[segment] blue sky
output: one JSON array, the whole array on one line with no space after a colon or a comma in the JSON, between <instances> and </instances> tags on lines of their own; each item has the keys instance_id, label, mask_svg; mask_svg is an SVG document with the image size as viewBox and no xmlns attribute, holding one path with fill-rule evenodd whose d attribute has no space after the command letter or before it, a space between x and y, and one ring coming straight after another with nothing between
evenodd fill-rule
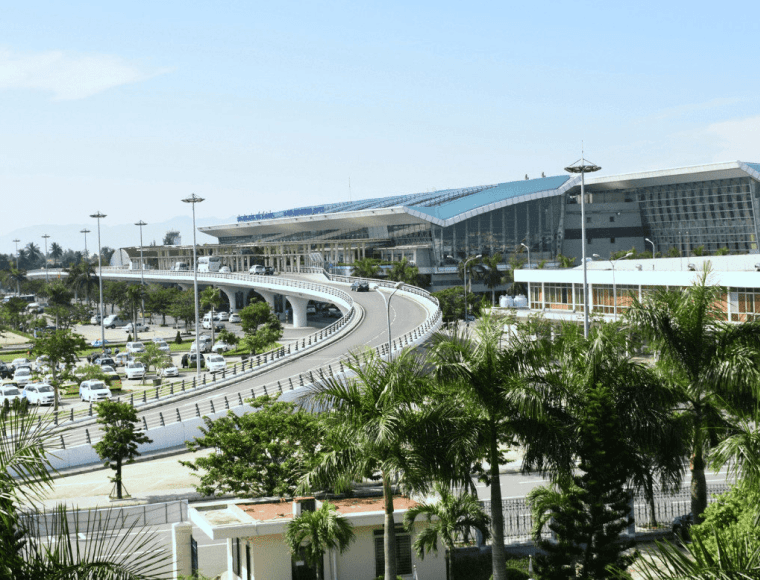
<instances>
[{"instance_id":1,"label":"blue sky","mask_svg":"<svg viewBox=\"0 0 760 580\"><path fill-rule=\"evenodd\" d=\"M755 64L758 51L758 9L756 3L656 2L619 3L549 2L173 2L29 2L4 4L0 28L0 183L6 235L21 227L89 223L88 214L99 210L109 215L107 223L157 222L191 213L179 200L193 191L207 199L197 210L202 217L225 219L239 214L349 199L349 177L353 199L500 182L560 172L579 157L582 140L588 157L612 174L731 160L760 161L760 88ZM3 241L0 252L13 250Z\"/></svg>"}]
</instances>

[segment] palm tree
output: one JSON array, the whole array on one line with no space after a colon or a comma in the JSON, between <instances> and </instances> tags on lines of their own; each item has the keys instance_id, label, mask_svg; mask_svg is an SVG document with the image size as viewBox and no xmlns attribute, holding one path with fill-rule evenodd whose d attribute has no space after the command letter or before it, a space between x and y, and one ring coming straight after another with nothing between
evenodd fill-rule
<instances>
[{"instance_id":1,"label":"palm tree","mask_svg":"<svg viewBox=\"0 0 760 580\"><path fill-rule=\"evenodd\" d=\"M505 277L499 272L498 267L502 260L502 256L499 252L490 256L485 256L482 258L483 268L484 268L480 278L484 283L492 292L492 305L495 305L495 287L503 283Z\"/></svg>"},{"instance_id":2,"label":"palm tree","mask_svg":"<svg viewBox=\"0 0 760 580\"><path fill-rule=\"evenodd\" d=\"M367 258L355 261L353 264L353 268L352 275L355 276L365 278L376 278L380 269L380 265L378 260L370 258Z\"/></svg>"},{"instance_id":3,"label":"palm tree","mask_svg":"<svg viewBox=\"0 0 760 580\"><path fill-rule=\"evenodd\" d=\"M514 419L522 415L530 416L537 407L525 387L526 370L541 365L544 341L530 342L521 333L502 346L503 322L492 316L481 317L473 335L469 335L461 325L448 333L437 333L432 339L431 360L442 392L440 396L453 400L470 419L466 427L478 443L470 462L481 472L490 488L493 580L505 580L504 526L499 468L504 461L499 446L511 444L515 435ZM482 460L488 464L488 471L483 473Z\"/></svg>"},{"instance_id":4,"label":"palm tree","mask_svg":"<svg viewBox=\"0 0 760 580\"><path fill-rule=\"evenodd\" d=\"M316 568L318 580L324 580L324 556L327 551L338 550L342 555L356 538L351 523L338 513L335 505L325 501L317 511L304 511L286 525L285 540L291 552L294 557L302 556L309 565Z\"/></svg>"},{"instance_id":5,"label":"palm tree","mask_svg":"<svg viewBox=\"0 0 760 580\"><path fill-rule=\"evenodd\" d=\"M124 309L130 313L130 318L133 322L134 338L137 342L138 339L137 324L137 315L140 309L141 302L143 297L144 287L139 284L132 284L127 287L125 291L124 302Z\"/></svg>"},{"instance_id":6,"label":"palm tree","mask_svg":"<svg viewBox=\"0 0 760 580\"><path fill-rule=\"evenodd\" d=\"M323 415L331 451L323 455L319 465L302 478L301 490L310 490L318 486L331 485L337 490L347 490L353 481L379 477L382 482L385 515L384 536L385 580L395 580L397 568L393 494L393 480L406 489L426 490L434 479L461 484L471 483L465 472L455 470L462 464L457 459L458 448L450 438L456 407L446 401L434 404L426 400L428 371L424 359L412 351L403 351L390 362L383 361L373 350L363 356L352 354L347 365L351 378L325 377L314 385L302 399L302 403L312 411L331 410Z\"/></svg>"},{"instance_id":7,"label":"palm tree","mask_svg":"<svg viewBox=\"0 0 760 580\"><path fill-rule=\"evenodd\" d=\"M72 293L66 288L62 282L56 281L47 285L46 292L48 300L48 304L51 305L55 315L56 321L56 329L59 328L61 312L65 309L69 309L71 305Z\"/></svg>"},{"instance_id":8,"label":"palm tree","mask_svg":"<svg viewBox=\"0 0 760 580\"><path fill-rule=\"evenodd\" d=\"M98 288L98 279L94 267L90 262L84 261L80 261L67 270L68 275L66 283L76 292L84 291L86 303L90 304L90 291Z\"/></svg>"},{"instance_id":9,"label":"palm tree","mask_svg":"<svg viewBox=\"0 0 760 580\"><path fill-rule=\"evenodd\" d=\"M705 474L705 454L726 434L731 430L730 417L746 408L760 377L758 365L760 321L730 324L725 321L725 312L721 307L721 287L708 285L709 270L705 270L697 282L690 287L676 292L661 290L647 296L641 301L635 298L625 317L645 338L649 339L659 356L657 367L662 379L668 383L677 394L681 409L687 420L687 438L690 457L692 514L697 522L706 507L707 493Z\"/></svg>"},{"instance_id":10,"label":"palm tree","mask_svg":"<svg viewBox=\"0 0 760 580\"><path fill-rule=\"evenodd\" d=\"M17 294L20 294L20 284L27 281L26 270L12 267L10 267L8 271L3 273L3 280L6 284L15 281L17 290Z\"/></svg>"},{"instance_id":11,"label":"palm tree","mask_svg":"<svg viewBox=\"0 0 760 580\"><path fill-rule=\"evenodd\" d=\"M3 432L14 433L14 437L0 437L0 577L18 580L39 580L67 578L119 578L125 580L142 580L165 577L168 561L166 552L159 545L156 534L133 526L123 530L121 534L105 537L95 531L115 528L117 512L107 512L87 517L60 505L55 509L58 526L52 529L44 526L49 517L36 517L37 511L36 504L52 486L54 473L48 459L48 451L52 450L56 435L50 417L28 412L26 406L17 402L13 407L0 409L0 427ZM76 525L71 529L69 522L88 521L83 529ZM80 534L88 538L83 541L76 540Z\"/></svg>"},{"instance_id":12,"label":"palm tree","mask_svg":"<svg viewBox=\"0 0 760 580\"><path fill-rule=\"evenodd\" d=\"M32 267L38 267L41 260L43 260L43 255L39 247L32 242L29 242L22 251L25 251L25 257L26 259Z\"/></svg>"},{"instance_id":13,"label":"palm tree","mask_svg":"<svg viewBox=\"0 0 760 580\"><path fill-rule=\"evenodd\" d=\"M415 286L419 286L419 269L411 263L405 258L400 261L394 262L388 274L388 280L403 282L410 285Z\"/></svg>"},{"instance_id":14,"label":"palm tree","mask_svg":"<svg viewBox=\"0 0 760 580\"><path fill-rule=\"evenodd\" d=\"M454 580L453 559L453 552L455 541L462 535L466 535L474 528L481 532L484 537L488 537L489 518L482 508L476 496L466 493L458 495L452 493L448 487L436 483L435 492L441 497L437 502L419 504L409 509L404 516L404 525L410 532L416 519L421 517L425 519L428 525L419 532L414 542L414 549L420 558L424 558L425 553L438 552L437 544L439 539L446 549L446 557L449 580Z\"/></svg>"},{"instance_id":15,"label":"palm tree","mask_svg":"<svg viewBox=\"0 0 760 580\"><path fill-rule=\"evenodd\" d=\"M49 254L53 259L56 264L64 254L63 248L57 243L53 242L51 245Z\"/></svg>"}]
</instances>

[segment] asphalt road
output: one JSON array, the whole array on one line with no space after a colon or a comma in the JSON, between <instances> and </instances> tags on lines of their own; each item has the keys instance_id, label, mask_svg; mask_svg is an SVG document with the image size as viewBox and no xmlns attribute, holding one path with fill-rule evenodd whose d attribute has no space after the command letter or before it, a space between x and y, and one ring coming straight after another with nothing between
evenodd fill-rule
<instances>
[{"instance_id":1,"label":"asphalt road","mask_svg":"<svg viewBox=\"0 0 760 580\"><path fill-rule=\"evenodd\" d=\"M387 320L383 298L375 292L352 293L354 300L364 311L364 318L348 335L321 348L250 378L216 390L191 396L180 401L167 401L165 405L138 413L141 421L144 416L150 429L161 424L161 415L167 423L176 421L177 409L181 418L195 417L197 413L196 403L202 414L208 414L213 408L216 412L225 409L225 395L233 407L239 400L238 393L243 392L243 398L250 397L252 388L257 395L263 393L265 385L268 392L277 392L278 381L287 387L289 378L330 365L337 369L339 361L350 352L375 347L387 342ZM426 317L426 310L416 301L398 293L392 299L390 308L391 330L394 337L401 336L423 323ZM87 439L85 428L93 440L99 438L99 428L94 424L76 425L67 429L65 436L67 447L85 443ZM344 290L348 288L347 284L331 284Z\"/></svg>"}]
</instances>

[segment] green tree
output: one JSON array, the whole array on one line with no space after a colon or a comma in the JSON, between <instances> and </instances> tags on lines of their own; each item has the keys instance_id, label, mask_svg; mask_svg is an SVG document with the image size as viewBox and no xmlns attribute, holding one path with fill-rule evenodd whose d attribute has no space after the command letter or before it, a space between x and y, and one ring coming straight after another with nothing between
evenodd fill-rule
<instances>
[{"instance_id":1,"label":"green tree","mask_svg":"<svg viewBox=\"0 0 760 580\"><path fill-rule=\"evenodd\" d=\"M495 306L495 288L504 283L504 277L498 269L498 265L502 262L502 256L499 252L490 256L485 256L481 259L483 270L478 273L479 279L492 291L492 306Z\"/></svg>"},{"instance_id":2,"label":"green tree","mask_svg":"<svg viewBox=\"0 0 760 580\"><path fill-rule=\"evenodd\" d=\"M758 380L760 322L727 323L720 301L722 289L708 284L708 271L704 271L698 281L690 287L675 292L662 290L646 296L640 301L634 297L631 307L626 313L626 319L644 338L649 340L659 356L656 365L662 380L671 386L678 398L681 411L687 424L686 434L690 456L691 484L691 508L697 522L707 504L707 492L705 474L705 453L731 430L730 416L745 411L751 403Z\"/></svg>"},{"instance_id":3,"label":"green tree","mask_svg":"<svg viewBox=\"0 0 760 580\"><path fill-rule=\"evenodd\" d=\"M304 511L286 525L285 540L293 557L303 557L308 565L316 569L316 577L321 580L324 576L324 556L326 552L336 550L340 553L344 553L356 538L351 523L339 514L334 504L325 501L317 511Z\"/></svg>"},{"instance_id":4,"label":"green tree","mask_svg":"<svg viewBox=\"0 0 760 580\"><path fill-rule=\"evenodd\" d=\"M180 291L177 287L166 287L156 284L152 284L148 286L146 297L146 303L149 310L162 316L162 326L166 326L166 316L171 314L172 305L177 298Z\"/></svg>"},{"instance_id":5,"label":"green tree","mask_svg":"<svg viewBox=\"0 0 760 580\"><path fill-rule=\"evenodd\" d=\"M404 516L404 526L411 532L416 518L424 518L428 524L416 535L413 547L418 556L422 559L426 553L432 552L438 553L438 540L446 548L447 578L451 580L455 578L453 565L455 541L461 536L469 534L473 528L481 532L486 539L489 534L489 517L483 510L476 496L466 493L455 495L448 487L436 484L434 490L439 497L437 502L419 504L409 509Z\"/></svg>"},{"instance_id":6,"label":"green tree","mask_svg":"<svg viewBox=\"0 0 760 580\"><path fill-rule=\"evenodd\" d=\"M547 493L547 488L538 488L529 495L534 511L536 539L546 555L538 557L539 573L547 580L570 580L576 578L592 580L607 580L612 567L625 571L633 558L622 554L634 543L621 541L620 535L632 522L629 515L629 494L625 486L628 476L626 449L612 395L608 389L599 384L585 394L586 408L578 426L578 473L559 480L560 493ZM557 535L557 543L540 539L541 524L550 518L549 528Z\"/></svg>"},{"instance_id":7,"label":"green tree","mask_svg":"<svg viewBox=\"0 0 760 580\"><path fill-rule=\"evenodd\" d=\"M22 251L25 251L24 254L26 261L29 265L28 268L36 269L40 267L44 262L44 258L43 254L38 246L32 242L29 242ZM19 254L21 257L21 252Z\"/></svg>"},{"instance_id":8,"label":"green tree","mask_svg":"<svg viewBox=\"0 0 760 580\"><path fill-rule=\"evenodd\" d=\"M219 341L231 345L236 345L240 341L239 337L228 329L221 329L218 334L217 337Z\"/></svg>"},{"instance_id":9,"label":"green tree","mask_svg":"<svg viewBox=\"0 0 760 580\"><path fill-rule=\"evenodd\" d=\"M277 317L271 310L266 302L256 302L249 305L239 311L241 318L241 327L246 334L240 342L242 346L252 354L256 354L268 346L276 342L282 335L282 325L280 321Z\"/></svg>"},{"instance_id":10,"label":"green tree","mask_svg":"<svg viewBox=\"0 0 760 580\"><path fill-rule=\"evenodd\" d=\"M522 396L525 391L524 378L530 361L539 366L544 348L543 341L529 341L522 332L503 344L503 323L493 316L484 316L479 321L471 335L459 326L450 332L435 334L432 339L431 361L441 391L438 396L454 401L468 417L462 437L472 434L477 441L470 460L474 472L482 474L482 478L490 488L491 512L491 527L494 580L505 580L504 528L499 467L505 463L503 449L512 443L516 434L514 422L521 411L527 414L534 405L523 403ZM481 465L484 460L489 466L486 472Z\"/></svg>"},{"instance_id":11,"label":"green tree","mask_svg":"<svg viewBox=\"0 0 760 580\"><path fill-rule=\"evenodd\" d=\"M365 258L365 259L354 261L353 266L352 275L357 277L366 278L377 278L380 268L380 261L372 258Z\"/></svg>"},{"instance_id":12,"label":"green tree","mask_svg":"<svg viewBox=\"0 0 760 580\"><path fill-rule=\"evenodd\" d=\"M561 268L573 268L576 258L574 257L568 257L561 254L557 254L557 260Z\"/></svg>"},{"instance_id":13,"label":"green tree","mask_svg":"<svg viewBox=\"0 0 760 580\"><path fill-rule=\"evenodd\" d=\"M60 504L53 508L59 525L54 531L44 525L48 519L28 517L26 513L31 506L33 514L38 503L52 487L55 473L48 460L58 437L50 417L29 412L23 404L0 410L0 431L17 435L0 438L0 577L16 580L47 580L77 578L119 578L125 580L144 580L167 577L169 560L155 533L132 526L123 533L105 540L99 531L115 527L118 513L107 510L94 519ZM88 521L85 527L71 522ZM86 539L72 541L81 535Z\"/></svg>"},{"instance_id":14,"label":"green tree","mask_svg":"<svg viewBox=\"0 0 760 580\"><path fill-rule=\"evenodd\" d=\"M135 358L145 366L146 374L150 372L151 368L161 369L170 357L165 353L161 351L156 343L152 342L145 343L145 350L142 352L137 354Z\"/></svg>"},{"instance_id":15,"label":"green tree","mask_svg":"<svg viewBox=\"0 0 760 580\"><path fill-rule=\"evenodd\" d=\"M124 303L126 299L126 292L129 285L125 282L121 281L110 281L103 281L103 298L104 302L111 305L111 313L113 313L115 306Z\"/></svg>"},{"instance_id":16,"label":"green tree","mask_svg":"<svg viewBox=\"0 0 760 580\"><path fill-rule=\"evenodd\" d=\"M113 469L115 474L111 480L115 484L116 498L122 499L122 465L134 462L135 457L139 456L138 445L153 442L148 436L137 429L138 420L136 410L129 403L105 400L96 404L97 416L97 423L102 426L103 438L92 446L104 463L105 467Z\"/></svg>"},{"instance_id":17,"label":"green tree","mask_svg":"<svg viewBox=\"0 0 760 580\"><path fill-rule=\"evenodd\" d=\"M400 261L394 262L387 276L389 280L402 282L414 286L420 286L420 280L419 269L413 265L405 258Z\"/></svg>"},{"instance_id":18,"label":"green tree","mask_svg":"<svg viewBox=\"0 0 760 580\"><path fill-rule=\"evenodd\" d=\"M201 292L199 299L202 309L210 308L211 318L212 316L211 325L211 333L212 347L215 343L215 323L213 319L214 313L219 307L222 301L221 295L221 291L217 288L209 286Z\"/></svg>"},{"instance_id":19,"label":"green tree","mask_svg":"<svg viewBox=\"0 0 760 580\"><path fill-rule=\"evenodd\" d=\"M128 314L133 325L134 335L134 340L138 340L138 328L137 330L138 317L144 294L144 287L140 284L132 284L127 286L121 306L122 312Z\"/></svg>"},{"instance_id":20,"label":"green tree","mask_svg":"<svg viewBox=\"0 0 760 580\"><path fill-rule=\"evenodd\" d=\"M183 321L186 329L195 319L194 291L188 290L184 291L180 291L176 294L172 303L168 311L170 316L174 317L178 321Z\"/></svg>"},{"instance_id":21,"label":"green tree","mask_svg":"<svg viewBox=\"0 0 760 580\"><path fill-rule=\"evenodd\" d=\"M443 322L451 322L464 318L464 291L462 287L458 286L431 293L438 300L442 313Z\"/></svg>"},{"instance_id":22,"label":"green tree","mask_svg":"<svg viewBox=\"0 0 760 580\"><path fill-rule=\"evenodd\" d=\"M43 335L33 340L32 353L39 355L44 355L48 357L52 375L52 385L55 391L54 410L58 411L59 383L57 375L59 364L74 365L78 359L77 353L87 348L84 338L68 329L57 329L51 333Z\"/></svg>"},{"instance_id":23,"label":"green tree","mask_svg":"<svg viewBox=\"0 0 760 580\"><path fill-rule=\"evenodd\" d=\"M54 262L57 265L64 253L63 249L57 242L53 242L51 245L49 254L52 258Z\"/></svg>"},{"instance_id":24,"label":"green tree","mask_svg":"<svg viewBox=\"0 0 760 580\"><path fill-rule=\"evenodd\" d=\"M27 278L26 275L27 273L25 269L21 269L17 266L15 267L10 267L8 271L3 272L2 279L3 283L8 284L15 283L17 295L21 293L20 287L22 283L26 282Z\"/></svg>"},{"instance_id":25,"label":"green tree","mask_svg":"<svg viewBox=\"0 0 760 580\"><path fill-rule=\"evenodd\" d=\"M98 289L99 283L94 266L90 262L84 261L80 261L75 264L70 266L67 270L66 284L76 292L81 297L80 292L84 294L86 302L89 304L92 295L95 295Z\"/></svg>"},{"instance_id":26,"label":"green tree","mask_svg":"<svg viewBox=\"0 0 760 580\"><path fill-rule=\"evenodd\" d=\"M312 410L332 409L321 416L326 430L325 438L332 448L321 456L319 464L302 478L302 488L309 489L329 485L340 491L348 489L352 482L368 478L381 479L385 514L384 535L385 580L396 579L396 547L392 480L397 480L402 488L426 491L433 479L462 484L470 481L464 471L458 471L459 464L453 460L457 454L455 445L448 445L451 433L449 417L456 408L444 400L435 405L424 404L428 372L426 365L414 352L406 350L389 362L383 360L372 350L363 357L354 353L347 364L351 377L326 377L312 386L302 400L306 408Z\"/></svg>"},{"instance_id":27,"label":"green tree","mask_svg":"<svg viewBox=\"0 0 760 580\"><path fill-rule=\"evenodd\" d=\"M60 328L60 322L62 317L66 318L71 309L72 294L60 280L47 285L46 291L48 299L48 311L55 315L56 323L56 328Z\"/></svg>"},{"instance_id":28,"label":"green tree","mask_svg":"<svg viewBox=\"0 0 760 580\"><path fill-rule=\"evenodd\" d=\"M256 411L238 416L231 412L225 417L214 420L204 417L205 426L201 428L202 435L186 443L187 448L194 451L213 447L218 452L190 461L181 461L182 464L201 474L197 491L205 495L230 494L240 497L289 496L294 494L300 477L314 466L320 453L326 449L323 430L317 417L303 410L293 403L280 401L264 396L250 401Z\"/></svg>"}]
</instances>

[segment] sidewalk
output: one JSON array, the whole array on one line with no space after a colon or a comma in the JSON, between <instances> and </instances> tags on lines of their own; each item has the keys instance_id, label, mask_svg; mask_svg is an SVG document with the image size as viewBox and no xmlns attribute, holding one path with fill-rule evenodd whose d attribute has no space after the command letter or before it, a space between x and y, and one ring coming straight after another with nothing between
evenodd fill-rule
<instances>
[{"instance_id":1,"label":"sidewalk","mask_svg":"<svg viewBox=\"0 0 760 580\"><path fill-rule=\"evenodd\" d=\"M185 499L192 501L203 499L195 490L194 485L200 482L192 470L179 464L180 459L186 461L209 454L213 450L203 450L193 453L186 450L179 449L174 451L148 456L141 457L133 464L122 466L122 482L131 497L118 501L108 498L114 486L110 479L114 475L114 471L100 466L90 466L66 472L57 476L50 491L46 493L42 505L49 509L60 503L85 509L123 505L136 505Z\"/></svg>"}]
</instances>

